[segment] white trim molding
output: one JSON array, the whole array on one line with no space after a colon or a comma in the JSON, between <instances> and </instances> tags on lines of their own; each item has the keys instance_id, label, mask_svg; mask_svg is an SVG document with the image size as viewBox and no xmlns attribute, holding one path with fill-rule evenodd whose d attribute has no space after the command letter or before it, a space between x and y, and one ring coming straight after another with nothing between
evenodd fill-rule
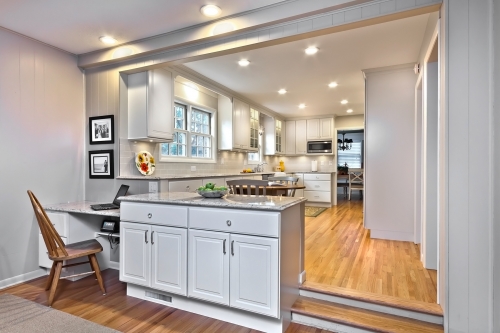
<instances>
[{"instance_id":1,"label":"white trim molding","mask_svg":"<svg viewBox=\"0 0 500 333\"><path fill-rule=\"evenodd\" d=\"M37 270L26 273L16 276L0 281L0 290L10 287L14 285L18 284L38 278L47 275L47 271L42 268L37 269Z\"/></svg>"}]
</instances>

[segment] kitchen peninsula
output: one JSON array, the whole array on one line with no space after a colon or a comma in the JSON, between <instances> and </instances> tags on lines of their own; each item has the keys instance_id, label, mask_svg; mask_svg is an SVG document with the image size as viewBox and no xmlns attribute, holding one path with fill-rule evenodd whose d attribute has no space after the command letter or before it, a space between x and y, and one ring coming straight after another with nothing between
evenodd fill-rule
<instances>
[{"instance_id":1,"label":"kitchen peninsula","mask_svg":"<svg viewBox=\"0 0 500 333\"><path fill-rule=\"evenodd\" d=\"M194 193L178 192L163 192L122 197L120 217L121 222L120 237L120 280L127 283L127 294L132 296L266 332L284 332L291 319L290 309L298 296L300 281L304 279L303 264L304 198L294 197L264 197L229 195L222 199L205 199Z\"/></svg>"}]
</instances>

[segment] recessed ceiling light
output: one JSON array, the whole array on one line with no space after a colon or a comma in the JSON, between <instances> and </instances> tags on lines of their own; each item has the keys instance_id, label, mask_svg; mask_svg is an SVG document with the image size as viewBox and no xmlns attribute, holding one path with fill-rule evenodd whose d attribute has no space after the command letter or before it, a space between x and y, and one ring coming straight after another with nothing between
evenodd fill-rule
<instances>
[{"instance_id":1,"label":"recessed ceiling light","mask_svg":"<svg viewBox=\"0 0 500 333\"><path fill-rule=\"evenodd\" d=\"M221 12L221 8L217 6L213 5L203 5L200 10L202 14L208 17L213 17L218 16Z\"/></svg>"},{"instance_id":2,"label":"recessed ceiling light","mask_svg":"<svg viewBox=\"0 0 500 333\"><path fill-rule=\"evenodd\" d=\"M340 103L344 105L348 103L348 101L344 99L345 100L340 101L342 102Z\"/></svg>"},{"instance_id":3,"label":"recessed ceiling light","mask_svg":"<svg viewBox=\"0 0 500 333\"><path fill-rule=\"evenodd\" d=\"M316 47L312 46L305 49L305 53L308 55L313 55L317 53L319 49Z\"/></svg>"},{"instance_id":4,"label":"recessed ceiling light","mask_svg":"<svg viewBox=\"0 0 500 333\"><path fill-rule=\"evenodd\" d=\"M331 88L337 87L338 86L337 82L332 82L327 85Z\"/></svg>"},{"instance_id":5,"label":"recessed ceiling light","mask_svg":"<svg viewBox=\"0 0 500 333\"><path fill-rule=\"evenodd\" d=\"M350 113L354 112L353 111L352 109L349 109L345 112Z\"/></svg>"},{"instance_id":6,"label":"recessed ceiling light","mask_svg":"<svg viewBox=\"0 0 500 333\"><path fill-rule=\"evenodd\" d=\"M287 92L287 90L285 89L281 89L277 92L280 94L286 94Z\"/></svg>"},{"instance_id":7,"label":"recessed ceiling light","mask_svg":"<svg viewBox=\"0 0 500 333\"><path fill-rule=\"evenodd\" d=\"M110 36L102 36L100 37L99 38L99 39L102 43L110 45L114 44L118 41L112 37Z\"/></svg>"},{"instance_id":8,"label":"recessed ceiling light","mask_svg":"<svg viewBox=\"0 0 500 333\"><path fill-rule=\"evenodd\" d=\"M245 67L249 65L251 63L246 59L242 59L237 63L241 66Z\"/></svg>"},{"instance_id":9,"label":"recessed ceiling light","mask_svg":"<svg viewBox=\"0 0 500 333\"><path fill-rule=\"evenodd\" d=\"M302 109L306 107L307 106L303 103L298 106L301 110Z\"/></svg>"}]
</instances>

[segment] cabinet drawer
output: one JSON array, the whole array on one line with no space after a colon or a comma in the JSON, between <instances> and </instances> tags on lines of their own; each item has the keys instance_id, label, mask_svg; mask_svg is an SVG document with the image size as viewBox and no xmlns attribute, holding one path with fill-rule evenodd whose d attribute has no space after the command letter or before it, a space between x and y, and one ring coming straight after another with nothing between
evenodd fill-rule
<instances>
[{"instance_id":1,"label":"cabinet drawer","mask_svg":"<svg viewBox=\"0 0 500 333\"><path fill-rule=\"evenodd\" d=\"M189 215L189 228L206 230L210 230L253 235L259 235L271 237L279 237L279 213L271 212L259 212L225 209L190 208Z\"/></svg>"},{"instance_id":2,"label":"cabinet drawer","mask_svg":"<svg viewBox=\"0 0 500 333\"><path fill-rule=\"evenodd\" d=\"M304 191L304 197L310 201L315 202L326 202L330 203L331 201L331 192L311 191Z\"/></svg>"},{"instance_id":3,"label":"cabinet drawer","mask_svg":"<svg viewBox=\"0 0 500 333\"><path fill-rule=\"evenodd\" d=\"M329 181L308 180L307 180L304 181L304 186L306 186L306 190L317 191L325 191L330 192L331 190L331 182Z\"/></svg>"},{"instance_id":4,"label":"cabinet drawer","mask_svg":"<svg viewBox=\"0 0 500 333\"><path fill-rule=\"evenodd\" d=\"M319 174L308 173L304 174L304 180L321 180L330 181L331 179L331 174Z\"/></svg>"},{"instance_id":5,"label":"cabinet drawer","mask_svg":"<svg viewBox=\"0 0 500 333\"><path fill-rule=\"evenodd\" d=\"M150 224L183 227L187 228L187 207L157 204L149 204L130 202L122 202L120 209L121 221L142 222Z\"/></svg>"},{"instance_id":6,"label":"cabinet drawer","mask_svg":"<svg viewBox=\"0 0 500 333\"><path fill-rule=\"evenodd\" d=\"M58 233L61 237L68 237L68 215L65 213L57 213L47 212L47 215ZM38 233L41 233L40 229Z\"/></svg>"}]
</instances>

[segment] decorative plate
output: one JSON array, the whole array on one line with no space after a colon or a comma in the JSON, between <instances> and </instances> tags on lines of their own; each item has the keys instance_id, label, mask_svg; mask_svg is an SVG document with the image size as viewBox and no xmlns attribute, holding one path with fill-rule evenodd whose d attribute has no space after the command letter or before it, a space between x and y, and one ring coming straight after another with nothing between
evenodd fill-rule
<instances>
[{"instance_id":1,"label":"decorative plate","mask_svg":"<svg viewBox=\"0 0 500 333\"><path fill-rule=\"evenodd\" d=\"M154 173L155 169L155 160L153 156L147 151L140 151L140 152L136 154L135 162L137 168L141 174L146 175L151 175Z\"/></svg>"}]
</instances>

